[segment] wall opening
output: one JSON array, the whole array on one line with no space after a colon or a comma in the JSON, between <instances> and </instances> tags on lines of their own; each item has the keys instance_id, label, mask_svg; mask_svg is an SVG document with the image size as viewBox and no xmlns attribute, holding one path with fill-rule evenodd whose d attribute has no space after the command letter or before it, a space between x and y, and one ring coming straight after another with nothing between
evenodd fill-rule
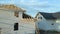
<instances>
[{"instance_id":1,"label":"wall opening","mask_svg":"<svg viewBox=\"0 0 60 34\"><path fill-rule=\"evenodd\" d=\"M15 23L14 26L14 31L17 31L18 29L18 23Z\"/></svg>"},{"instance_id":2,"label":"wall opening","mask_svg":"<svg viewBox=\"0 0 60 34\"><path fill-rule=\"evenodd\" d=\"M14 16L19 17L19 12L15 11L14 14Z\"/></svg>"}]
</instances>

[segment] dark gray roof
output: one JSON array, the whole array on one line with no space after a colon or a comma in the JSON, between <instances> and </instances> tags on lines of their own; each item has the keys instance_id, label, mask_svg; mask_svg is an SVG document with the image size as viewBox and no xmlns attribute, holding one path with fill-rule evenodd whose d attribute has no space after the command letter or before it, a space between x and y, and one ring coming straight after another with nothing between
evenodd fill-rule
<instances>
[{"instance_id":1,"label":"dark gray roof","mask_svg":"<svg viewBox=\"0 0 60 34\"><path fill-rule=\"evenodd\" d=\"M51 13L39 12L44 18L49 19L56 19L60 18L60 12L52 13Z\"/></svg>"}]
</instances>

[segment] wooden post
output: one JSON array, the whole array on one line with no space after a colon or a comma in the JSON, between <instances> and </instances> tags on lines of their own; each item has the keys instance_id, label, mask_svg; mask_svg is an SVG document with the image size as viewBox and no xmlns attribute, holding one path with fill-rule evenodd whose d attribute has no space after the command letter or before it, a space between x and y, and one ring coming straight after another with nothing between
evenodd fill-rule
<instances>
[{"instance_id":1,"label":"wooden post","mask_svg":"<svg viewBox=\"0 0 60 34\"><path fill-rule=\"evenodd\" d=\"M1 34L1 27L0 29L0 34Z\"/></svg>"},{"instance_id":2,"label":"wooden post","mask_svg":"<svg viewBox=\"0 0 60 34\"><path fill-rule=\"evenodd\" d=\"M36 25L36 34L40 34L40 32L39 27L38 29Z\"/></svg>"}]
</instances>

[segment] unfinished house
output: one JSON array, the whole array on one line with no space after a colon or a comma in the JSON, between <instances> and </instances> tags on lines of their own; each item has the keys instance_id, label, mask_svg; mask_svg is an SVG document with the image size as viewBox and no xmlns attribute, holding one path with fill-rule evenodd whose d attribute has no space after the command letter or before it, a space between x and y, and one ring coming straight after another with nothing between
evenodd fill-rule
<instances>
[{"instance_id":1,"label":"unfinished house","mask_svg":"<svg viewBox=\"0 0 60 34\"><path fill-rule=\"evenodd\" d=\"M2 4L1 6L0 4L0 34L35 34L35 23L33 17L30 16L25 13L26 11L23 9L16 6L12 4L10 5L6 5Z\"/></svg>"}]
</instances>

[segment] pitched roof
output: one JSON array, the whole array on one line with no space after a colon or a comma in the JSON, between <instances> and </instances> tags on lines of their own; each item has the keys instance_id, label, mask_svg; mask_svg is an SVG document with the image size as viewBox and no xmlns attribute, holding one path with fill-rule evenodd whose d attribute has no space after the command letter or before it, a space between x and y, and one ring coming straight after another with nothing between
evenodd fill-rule
<instances>
[{"instance_id":1,"label":"pitched roof","mask_svg":"<svg viewBox=\"0 0 60 34\"><path fill-rule=\"evenodd\" d=\"M6 8L4 9L14 10L19 11L19 10L23 11L23 9L18 7L12 4L8 5L1 4L3 5L0 5L0 8Z\"/></svg>"},{"instance_id":2,"label":"pitched roof","mask_svg":"<svg viewBox=\"0 0 60 34\"><path fill-rule=\"evenodd\" d=\"M31 16L26 14L27 13L23 13L23 16L21 17L26 18L34 18L32 17Z\"/></svg>"},{"instance_id":3,"label":"pitched roof","mask_svg":"<svg viewBox=\"0 0 60 34\"><path fill-rule=\"evenodd\" d=\"M51 13L39 12L44 18L49 19L56 19L60 18L60 12L52 13Z\"/></svg>"},{"instance_id":4,"label":"pitched roof","mask_svg":"<svg viewBox=\"0 0 60 34\"><path fill-rule=\"evenodd\" d=\"M57 13L53 13L53 16L56 18L60 18L60 12L55 12Z\"/></svg>"}]
</instances>

